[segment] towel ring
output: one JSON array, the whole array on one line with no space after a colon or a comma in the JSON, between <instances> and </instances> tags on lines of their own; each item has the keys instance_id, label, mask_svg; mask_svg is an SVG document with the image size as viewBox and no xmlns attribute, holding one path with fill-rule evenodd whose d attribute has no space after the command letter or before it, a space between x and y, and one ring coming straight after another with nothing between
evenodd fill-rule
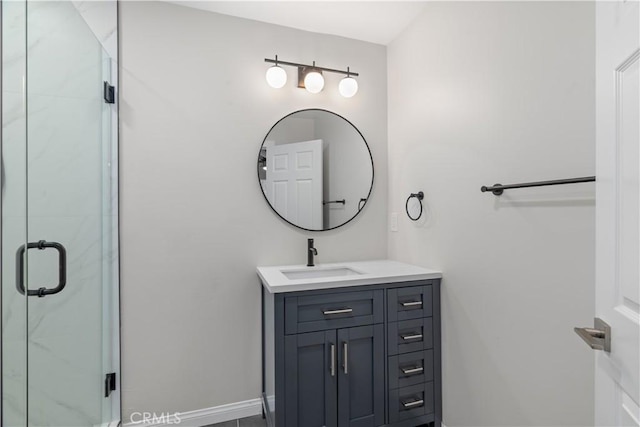
<instances>
[{"instance_id":1,"label":"towel ring","mask_svg":"<svg viewBox=\"0 0 640 427\"><path fill-rule=\"evenodd\" d=\"M424 194L421 190L417 193L411 193L409 197L407 198L405 206L405 210L407 215L412 221L416 221L420 219L422 215L423 211L423 208L422 201L424 198ZM414 197L419 201L420 209L420 211L417 217L413 218L409 212L409 210L408 205L411 198L415 198Z\"/></svg>"}]
</instances>

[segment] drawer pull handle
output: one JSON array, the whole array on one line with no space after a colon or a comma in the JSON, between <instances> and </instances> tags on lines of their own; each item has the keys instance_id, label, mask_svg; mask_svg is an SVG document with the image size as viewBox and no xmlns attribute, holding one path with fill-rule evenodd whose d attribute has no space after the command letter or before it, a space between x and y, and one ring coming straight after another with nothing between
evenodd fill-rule
<instances>
[{"instance_id":1,"label":"drawer pull handle","mask_svg":"<svg viewBox=\"0 0 640 427\"><path fill-rule=\"evenodd\" d=\"M326 315L332 315L343 314L352 313L354 309L350 308L343 308L345 309L327 310L323 311L323 314Z\"/></svg>"},{"instance_id":2,"label":"drawer pull handle","mask_svg":"<svg viewBox=\"0 0 640 427\"><path fill-rule=\"evenodd\" d=\"M401 338L404 340L412 340L421 339L423 338L423 334L412 334L408 335L401 335Z\"/></svg>"},{"instance_id":3,"label":"drawer pull handle","mask_svg":"<svg viewBox=\"0 0 640 427\"><path fill-rule=\"evenodd\" d=\"M409 409L407 408L412 408L419 407L424 405L424 400L422 399L418 399L420 400L416 400L407 402L402 402L403 407Z\"/></svg>"},{"instance_id":4,"label":"drawer pull handle","mask_svg":"<svg viewBox=\"0 0 640 427\"><path fill-rule=\"evenodd\" d=\"M416 367L410 368L403 368L401 369L404 375L421 373L424 371L424 368L420 366Z\"/></svg>"},{"instance_id":5,"label":"drawer pull handle","mask_svg":"<svg viewBox=\"0 0 640 427\"><path fill-rule=\"evenodd\" d=\"M404 302L400 304L404 307L407 307L422 306L423 302L421 301L411 301L409 302Z\"/></svg>"}]
</instances>

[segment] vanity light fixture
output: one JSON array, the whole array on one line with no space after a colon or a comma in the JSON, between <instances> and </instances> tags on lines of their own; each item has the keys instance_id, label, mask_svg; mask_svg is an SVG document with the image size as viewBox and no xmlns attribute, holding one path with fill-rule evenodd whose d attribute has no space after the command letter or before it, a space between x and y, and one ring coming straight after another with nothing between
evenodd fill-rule
<instances>
[{"instance_id":1,"label":"vanity light fixture","mask_svg":"<svg viewBox=\"0 0 640 427\"><path fill-rule=\"evenodd\" d=\"M347 69L347 76L342 79L339 84L339 91L342 96L346 98L351 98L357 93L358 89L358 84L356 80L352 77L348 66Z\"/></svg>"},{"instance_id":2,"label":"vanity light fixture","mask_svg":"<svg viewBox=\"0 0 640 427\"><path fill-rule=\"evenodd\" d=\"M281 88L285 85L287 80L287 76L286 71L282 68L278 66L278 58L276 54L275 61L275 65L271 66L266 73L266 80L268 84L272 87L277 89Z\"/></svg>"},{"instance_id":3,"label":"vanity light fixture","mask_svg":"<svg viewBox=\"0 0 640 427\"><path fill-rule=\"evenodd\" d=\"M312 93L318 93L323 90L325 81L322 72L329 72L347 75L341 81L339 85L339 93L344 97L349 98L355 95L358 90L358 84L354 78L360 75L350 71L349 67L345 70L334 69L316 66L315 61L310 65L284 61L280 61L276 54L275 59L265 58L265 62L275 64L267 70L267 81L271 87L280 88L286 84L286 72L278 65L284 65L298 68L298 88L305 88Z\"/></svg>"},{"instance_id":4,"label":"vanity light fixture","mask_svg":"<svg viewBox=\"0 0 640 427\"><path fill-rule=\"evenodd\" d=\"M312 67L299 68L298 71L299 77L298 81L299 81L298 87L302 87L307 89L311 93L315 94L321 92L324 87L324 78L322 74L322 70L316 67L314 61ZM301 86L301 81L303 83Z\"/></svg>"}]
</instances>

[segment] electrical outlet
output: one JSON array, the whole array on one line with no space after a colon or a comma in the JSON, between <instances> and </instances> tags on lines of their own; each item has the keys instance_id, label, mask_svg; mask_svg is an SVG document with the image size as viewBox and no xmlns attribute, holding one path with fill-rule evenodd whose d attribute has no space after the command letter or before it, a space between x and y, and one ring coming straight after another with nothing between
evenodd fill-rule
<instances>
[{"instance_id":1,"label":"electrical outlet","mask_svg":"<svg viewBox=\"0 0 640 427\"><path fill-rule=\"evenodd\" d=\"M398 232L398 214L394 212L390 214L390 231L393 232Z\"/></svg>"}]
</instances>

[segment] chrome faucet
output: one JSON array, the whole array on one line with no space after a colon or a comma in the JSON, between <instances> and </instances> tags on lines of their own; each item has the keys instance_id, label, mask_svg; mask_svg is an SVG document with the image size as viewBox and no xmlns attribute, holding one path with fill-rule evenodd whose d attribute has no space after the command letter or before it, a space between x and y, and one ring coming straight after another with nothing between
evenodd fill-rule
<instances>
[{"instance_id":1,"label":"chrome faucet","mask_svg":"<svg viewBox=\"0 0 640 427\"><path fill-rule=\"evenodd\" d=\"M314 256L317 256L318 253L316 248L314 246L314 239L309 238L311 239L308 239L308 252L307 250L308 259L307 266L309 267L313 267L314 265Z\"/></svg>"}]
</instances>

